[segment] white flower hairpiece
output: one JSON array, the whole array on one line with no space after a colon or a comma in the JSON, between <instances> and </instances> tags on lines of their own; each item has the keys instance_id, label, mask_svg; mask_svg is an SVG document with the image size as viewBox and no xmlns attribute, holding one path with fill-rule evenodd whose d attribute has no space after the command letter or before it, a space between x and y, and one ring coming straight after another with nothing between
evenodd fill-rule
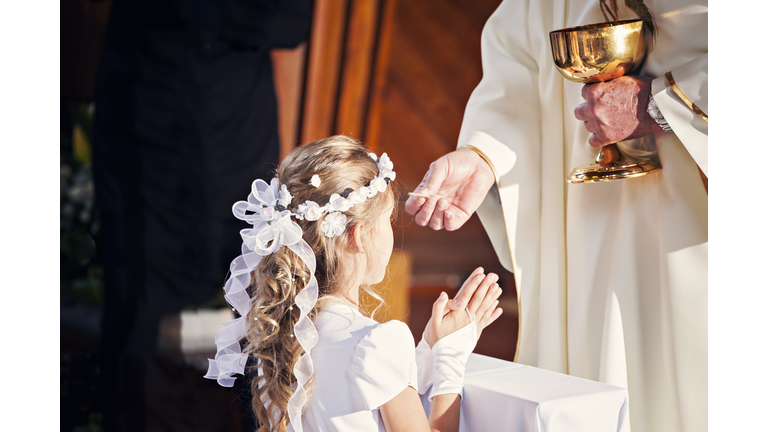
<instances>
[{"instance_id":1,"label":"white flower hairpiece","mask_svg":"<svg viewBox=\"0 0 768 432\"><path fill-rule=\"evenodd\" d=\"M328 215L323 221L320 227L327 237L332 237L340 235L344 232L345 227L346 223L346 215L340 212L333 212Z\"/></svg>"},{"instance_id":2,"label":"white flower hairpiece","mask_svg":"<svg viewBox=\"0 0 768 432\"><path fill-rule=\"evenodd\" d=\"M393 164L385 152L380 158L373 153L368 153L378 164L379 172L369 185L361 187L344 197L338 194L332 194L327 205L321 206L312 201L308 201L292 208L290 207L292 196L285 185L281 185L278 193L272 192L279 196L278 205L274 206L264 203L264 209L259 213L269 215L273 214L267 209L273 206L275 212L281 212L290 210L290 215L300 220L316 221L326 213L329 217L335 213L348 211L354 205L359 204L381 192L385 191L387 186L396 176L393 170ZM341 234L346 223L346 215L333 216L332 221L324 221L321 225L321 229L326 236L330 238ZM316 173L310 180L310 185L318 187L322 181Z\"/></svg>"},{"instance_id":3,"label":"white flower hairpiece","mask_svg":"<svg viewBox=\"0 0 768 432\"><path fill-rule=\"evenodd\" d=\"M260 179L253 182L251 192L246 201L239 201L233 205L233 212L236 217L251 224L253 228L240 230L243 241L242 252L230 265L230 276L224 287L226 301L239 313L240 317L226 323L216 336L217 353L214 359L209 359L209 368L205 378L216 379L222 386L233 387L236 374L243 374L248 355L241 352L240 341L245 335L247 327L246 320L251 308L251 299L247 290L251 280L251 274L263 257L285 246L291 249L307 265L310 277L305 287L295 296L295 303L300 309L299 319L294 326L294 335L305 351L294 366L294 374L297 380L295 390L288 402L288 416L296 432L302 432L301 411L308 399L307 383L313 374L314 365L310 354L318 339L318 333L309 316L317 301L319 290L315 275L316 265L315 256L311 248L302 237L302 228L290 218L315 222L325 215L320 228L329 239L341 235L345 232L347 217L342 213L385 190L387 185L396 178L392 164L385 152L380 158L373 153L368 153L378 164L379 172L369 185L361 187L344 197L334 193L324 206L310 200L291 208L293 197L285 184L279 185L278 178L273 178L269 184ZM318 175L313 175L309 184L317 188L321 181Z\"/></svg>"}]
</instances>

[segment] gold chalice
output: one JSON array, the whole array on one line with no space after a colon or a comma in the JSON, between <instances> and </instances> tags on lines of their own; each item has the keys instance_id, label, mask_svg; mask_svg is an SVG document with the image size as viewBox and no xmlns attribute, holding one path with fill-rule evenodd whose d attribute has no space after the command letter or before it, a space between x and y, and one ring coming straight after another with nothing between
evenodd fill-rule
<instances>
[{"instance_id":1,"label":"gold chalice","mask_svg":"<svg viewBox=\"0 0 768 432\"><path fill-rule=\"evenodd\" d=\"M630 73L643 62L647 49L646 40L643 35L643 21L639 19L594 24L554 31L550 34L553 57L557 70L568 80L585 84L608 81ZM604 182L642 176L661 168L657 164L649 160L638 159L619 151L619 143L603 146L593 163L575 168L566 180L570 183Z\"/></svg>"}]
</instances>

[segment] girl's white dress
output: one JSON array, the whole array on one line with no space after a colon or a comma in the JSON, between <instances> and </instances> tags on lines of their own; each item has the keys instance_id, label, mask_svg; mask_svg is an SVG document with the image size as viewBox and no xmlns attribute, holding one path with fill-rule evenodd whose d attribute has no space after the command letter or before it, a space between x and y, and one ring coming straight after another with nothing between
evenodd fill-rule
<instances>
[{"instance_id":1,"label":"girl's white dress","mask_svg":"<svg viewBox=\"0 0 768 432\"><path fill-rule=\"evenodd\" d=\"M406 323L394 320L382 324L364 316L350 306L344 304L334 303L320 310L315 321L319 336L318 343L312 351L315 367L313 392L309 403L302 417L303 431L384 431L384 425L378 408L410 386L417 389L417 374L414 339Z\"/></svg>"}]
</instances>

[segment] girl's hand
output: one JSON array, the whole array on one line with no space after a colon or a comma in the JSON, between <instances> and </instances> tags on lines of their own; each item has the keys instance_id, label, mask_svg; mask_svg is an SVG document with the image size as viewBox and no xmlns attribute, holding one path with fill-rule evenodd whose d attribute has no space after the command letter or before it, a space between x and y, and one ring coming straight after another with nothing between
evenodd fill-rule
<instances>
[{"instance_id":1,"label":"girl's hand","mask_svg":"<svg viewBox=\"0 0 768 432\"><path fill-rule=\"evenodd\" d=\"M460 290L461 297L469 300L466 308L452 311L448 309L449 300L447 295L443 292L434 304L431 317L425 329L424 338L431 348L438 340L470 323L470 313L477 322L478 339L483 330L502 314L502 309L496 307L498 303L498 298L501 294L501 290L497 283L499 277L494 274L484 275L480 267L469 277Z\"/></svg>"}]
</instances>

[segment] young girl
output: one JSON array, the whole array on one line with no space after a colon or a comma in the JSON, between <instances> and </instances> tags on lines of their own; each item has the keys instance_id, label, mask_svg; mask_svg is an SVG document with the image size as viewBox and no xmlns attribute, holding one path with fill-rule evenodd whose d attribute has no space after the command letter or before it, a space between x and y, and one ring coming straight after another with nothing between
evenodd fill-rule
<instances>
[{"instance_id":1,"label":"young girl","mask_svg":"<svg viewBox=\"0 0 768 432\"><path fill-rule=\"evenodd\" d=\"M359 311L360 289L381 300L370 286L382 281L393 247L392 221L397 200L391 184L396 177L386 153L379 157L351 138L335 136L299 147L284 160L272 182L254 181L249 199L233 206L235 216L252 224L254 228L242 230L243 254L232 262L224 296L241 317L226 323L216 338L218 351L205 376L232 387L236 374L242 374L249 356L258 374L252 381L253 407L263 431L401 431L458 430L464 366L482 330L499 317L497 276L476 270L461 289L460 298L451 305L443 292L433 306L432 316L417 349L407 325L395 320L380 324ZM432 405L428 420L419 396L428 390ZM242 353L240 340L246 339Z\"/></svg>"}]
</instances>

